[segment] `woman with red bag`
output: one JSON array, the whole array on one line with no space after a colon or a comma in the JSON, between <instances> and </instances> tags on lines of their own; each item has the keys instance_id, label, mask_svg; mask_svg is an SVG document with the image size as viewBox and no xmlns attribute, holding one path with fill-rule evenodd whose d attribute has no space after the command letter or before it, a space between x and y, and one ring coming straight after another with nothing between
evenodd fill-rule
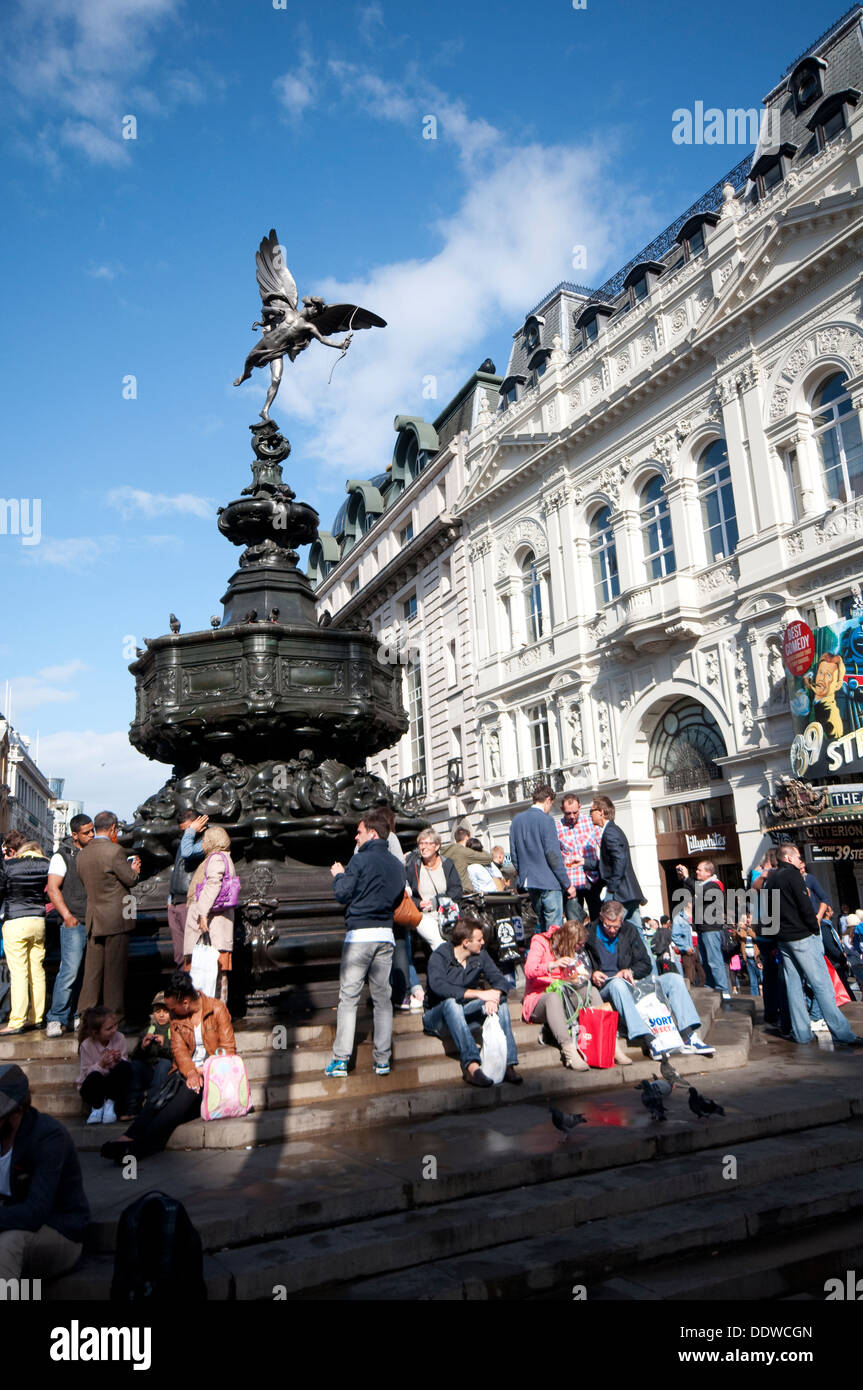
<instances>
[{"instance_id":1,"label":"woman with red bag","mask_svg":"<svg viewBox=\"0 0 863 1390\"><path fill-rule=\"evenodd\" d=\"M581 1007L609 1010L610 1006L601 999L599 992L591 983L592 966L583 948L587 937L586 926L576 921L570 921L561 926L552 926L546 932L534 933L524 968L526 985L523 1006L523 1018L526 1023L548 1024L560 1048L563 1065L575 1070L587 1070L588 1065L578 1050L577 1043L570 1034L562 992L548 987L561 982L578 991ZM618 1040L615 1052L615 1063L629 1066L631 1060Z\"/></svg>"}]
</instances>

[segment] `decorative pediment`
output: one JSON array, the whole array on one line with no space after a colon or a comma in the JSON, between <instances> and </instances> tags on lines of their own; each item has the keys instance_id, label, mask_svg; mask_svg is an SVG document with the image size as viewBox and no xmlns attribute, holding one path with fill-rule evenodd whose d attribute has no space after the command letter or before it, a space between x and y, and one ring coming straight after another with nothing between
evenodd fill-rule
<instances>
[{"instance_id":1,"label":"decorative pediment","mask_svg":"<svg viewBox=\"0 0 863 1390\"><path fill-rule=\"evenodd\" d=\"M774 611L782 612L787 604L787 600L784 596L774 592L765 592L746 599L735 612L735 620L743 621Z\"/></svg>"},{"instance_id":2,"label":"decorative pediment","mask_svg":"<svg viewBox=\"0 0 863 1390\"><path fill-rule=\"evenodd\" d=\"M515 524L507 533L505 538L500 542L497 568L498 578L503 578L507 575L514 552L523 545L529 545L537 557L544 556L548 550L548 544L546 534L542 526L533 518L524 518Z\"/></svg>"}]
</instances>

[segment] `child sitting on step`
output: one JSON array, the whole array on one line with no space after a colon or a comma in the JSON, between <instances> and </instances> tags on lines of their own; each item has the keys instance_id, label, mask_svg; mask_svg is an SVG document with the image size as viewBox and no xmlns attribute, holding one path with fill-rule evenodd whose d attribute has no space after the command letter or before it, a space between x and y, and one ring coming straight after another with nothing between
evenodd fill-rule
<instances>
[{"instance_id":1,"label":"child sitting on step","mask_svg":"<svg viewBox=\"0 0 863 1390\"><path fill-rule=\"evenodd\" d=\"M84 1010L78 1033L80 1068L77 1085L82 1098L92 1109L86 1123L91 1124L116 1122L119 1110L121 1118L128 1118L127 1100L132 1084L132 1068L127 1056L126 1037L118 1030L116 1016L103 1005Z\"/></svg>"}]
</instances>

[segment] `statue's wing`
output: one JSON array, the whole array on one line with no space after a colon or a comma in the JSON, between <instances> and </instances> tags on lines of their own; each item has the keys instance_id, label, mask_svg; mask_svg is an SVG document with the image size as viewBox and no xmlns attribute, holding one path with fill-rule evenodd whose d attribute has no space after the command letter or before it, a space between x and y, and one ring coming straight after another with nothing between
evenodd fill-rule
<instances>
[{"instance_id":1,"label":"statue's wing","mask_svg":"<svg viewBox=\"0 0 863 1390\"><path fill-rule=\"evenodd\" d=\"M310 319L323 336L353 329L362 329L387 326L384 320L372 312L351 304L338 304L336 305L325 305L322 311Z\"/></svg>"},{"instance_id":2,"label":"statue's wing","mask_svg":"<svg viewBox=\"0 0 863 1390\"><path fill-rule=\"evenodd\" d=\"M283 259L282 252L275 229L271 229L268 237L262 239L259 250L256 254L257 279L262 301L276 297L286 300L292 309L296 309L298 300L297 286Z\"/></svg>"}]
</instances>

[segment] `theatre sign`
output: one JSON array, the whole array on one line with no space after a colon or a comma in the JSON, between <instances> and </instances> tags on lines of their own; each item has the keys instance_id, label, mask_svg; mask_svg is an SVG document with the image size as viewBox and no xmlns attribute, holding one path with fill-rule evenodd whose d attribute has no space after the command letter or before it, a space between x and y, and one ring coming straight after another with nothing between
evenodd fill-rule
<instances>
[{"instance_id":1,"label":"theatre sign","mask_svg":"<svg viewBox=\"0 0 863 1390\"><path fill-rule=\"evenodd\" d=\"M790 623L783 636L783 653L794 736L790 752L791 769L795 777L809 781L828 781L840 774L863 773L863 615L856 614L849 619L813 630L801 622Z\"/></svg>"}]
</instances>

